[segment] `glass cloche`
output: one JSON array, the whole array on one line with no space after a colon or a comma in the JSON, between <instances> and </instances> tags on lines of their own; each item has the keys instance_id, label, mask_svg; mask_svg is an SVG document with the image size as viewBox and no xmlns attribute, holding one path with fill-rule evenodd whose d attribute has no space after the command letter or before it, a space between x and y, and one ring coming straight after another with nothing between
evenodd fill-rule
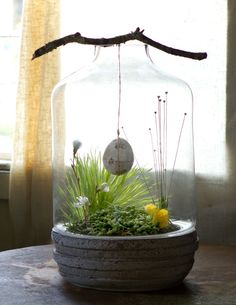
<instances>
[{"instance_id":1,"label":"glass cloche","mask_svg":"<svg viewBox=\"0 0 236 305\"><path fill-rule=\"evenodd\" d=\"M159 71L151 59L146 45L128 44L104 47L96 47L95 58L90 64L65 78L55 86L52 97L53 133L53 189L54 211L54 226L60 229L65 229L77 233L79 219L88 225L90 215L98 212L94 202L103 210L108 207L109 199L113 205L120 200L122 206L125 206L125 195L129 206L135 205L133 201L137 201L137 206L147 214L151 221L151 226L158 226L157 230L141 229L135 235L157 233L161 236L169 236L187 230L194 230L196 217L195 200L193 126L192 118L193 98L191 89L186 82ZM129 179L123 186L123 190L117 186L127 175ZM138 192L142 187L141 199L135 196L136 186ZM122 236L128 230L123 223L123 231L119 231ZM142 199L145 204L141 207ZM95 183L93 188L90 183ZM101 203L106 202L105 207Z\"/></svg>"}]
</instances>

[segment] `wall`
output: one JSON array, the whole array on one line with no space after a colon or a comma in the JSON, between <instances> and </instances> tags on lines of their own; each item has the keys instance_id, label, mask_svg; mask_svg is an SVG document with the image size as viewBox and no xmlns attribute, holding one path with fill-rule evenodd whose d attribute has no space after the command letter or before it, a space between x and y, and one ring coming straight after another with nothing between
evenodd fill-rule
<instances>
[{"instance_id":1,"label":"wall","mask_svg":"<svg viewBox=\"0 0 236 305\"><path fill-rule=\"evenodd\" d=\"M8 200L4 199L0 199L0 251L4 250L11 249L13 245L13 236L12 225L11 225L9 209Z\"/></svg>"}]
</instances>

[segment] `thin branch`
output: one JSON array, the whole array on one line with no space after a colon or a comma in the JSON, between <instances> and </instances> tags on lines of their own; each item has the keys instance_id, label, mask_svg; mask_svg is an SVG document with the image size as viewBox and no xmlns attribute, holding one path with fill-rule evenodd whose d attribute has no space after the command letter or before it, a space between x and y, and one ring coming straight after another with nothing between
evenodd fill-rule
<instances>
[{"instance_id":1,"label":"thin branch","mask_svg":"<svg viewBox=\"0 0 236 305\"><path fill-rule=\"evenodd\" d=\"M173 55L185 57L192 59L199 60L205 59L207 57L207 53L203 52L191 52L177 49L164 45L149 38L143 34L144 30L140 30L138 27L135 31L125 35L117 36L110 38L90 38L84 37L79 33L72 34L53 41L49 42L35 51L32 57L32 60L45 54L50 52L59 47L65 45L69 43L75 43L91 45L102 46L106 46L117 45L133 40L137 40L167 53Z\"/></svg>"}]
</instances>

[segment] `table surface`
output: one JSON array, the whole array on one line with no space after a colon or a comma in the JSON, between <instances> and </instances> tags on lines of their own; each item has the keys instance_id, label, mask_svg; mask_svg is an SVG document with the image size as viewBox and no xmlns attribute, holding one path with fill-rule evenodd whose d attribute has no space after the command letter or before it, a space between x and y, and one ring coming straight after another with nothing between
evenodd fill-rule
<instances>
[{"instance_id":1,"label":"table surface","mask_svg":"<svg viewBox=\"0 0 236 305\"><path fill-rule=\"evenodd\" d=\"M236 246L213 246L201 245L195 255L195 263L193 269L182 284L176 288L157 292L135 293L107 292L74 287L64 281L58 272L56 264L52 258L53 245L46 245L0 252L0 305L43 305L58 304L101 305L179 305L196 305L236 305Z\"/></svg>"}]
</instances>

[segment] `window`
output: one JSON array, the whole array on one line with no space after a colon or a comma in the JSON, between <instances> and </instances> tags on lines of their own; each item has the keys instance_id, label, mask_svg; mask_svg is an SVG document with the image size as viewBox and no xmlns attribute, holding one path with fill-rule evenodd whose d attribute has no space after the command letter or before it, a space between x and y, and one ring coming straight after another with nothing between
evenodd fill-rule
<instances>
[{"instance_id":1,"label":"window","mask_svg":"<svg viewBox=\"0 0 236 305\"><path fill-rule=\"evenodd\" d=\"M194 100L195 154L196 160L196 173L205 176L222 177L226 175L225 136L225 123L226 100L225 94L226 82L226 54L227 20L227 0L201 0L197 1L181 0L176 1L168 0L149 0L141 5L135 1L85 1L71 0L69 4L67 0L61 0L62 22L62 36L78 31L86 37L108 37L123 34L136 29L137 25L144 30L146 35L166 45L190 51L205 51L209 54L207 60L200 62L168 55L156 50L151 50L151 55L157 66L173 75L187 81L193 90ZM73 44L62 47L62 66L64 75L74 70L83 62L82 47Z\"/></svg>"},{"instance_id":2,"label":"window","mask_svg":"<svg viewBox=\"0 0 236 305\"><path fill-rule=\"evenodd\" d=\"M0 159L2 164L5 161L10 160L12 147L12 137L14 125L17 79L19 47L20 26L22 6L22 0L12 0L10 1L1 1L0 6Z\"/></svg>"}]
</instances>

